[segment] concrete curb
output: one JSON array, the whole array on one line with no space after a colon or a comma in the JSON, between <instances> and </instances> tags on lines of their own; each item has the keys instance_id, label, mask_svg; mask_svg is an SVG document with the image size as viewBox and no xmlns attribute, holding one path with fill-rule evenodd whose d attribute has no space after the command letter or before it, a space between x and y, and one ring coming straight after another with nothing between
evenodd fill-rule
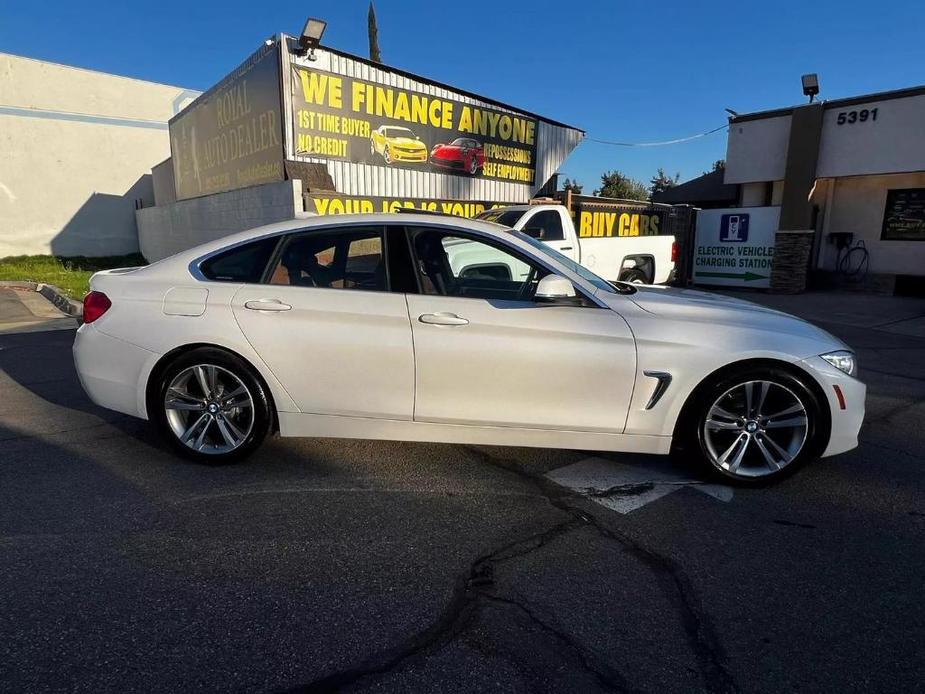
<instances>
[{"instance_id":1,"label":"concrete curb","mask_svg":"<svg viewBox=\"0 0 925 694\"><path fill-rule=\"evenodd\" d=\"M55 305L61 311L78 319L82 318L82 303L73 300L67 297L62 290L52 285L40 283L36 285L36 290Z\"/></svg>"},{"instance_id":2,"label":"concrete curb","mask_svg":"<svg viewBox=\"0 0 925 694\"><path fill-rule=\"evenodd\" d=\"M6 288L26 290L33 291L37 291L37 283L28 281L0 280L0 288Z\"/></svg>"}]
</instances>

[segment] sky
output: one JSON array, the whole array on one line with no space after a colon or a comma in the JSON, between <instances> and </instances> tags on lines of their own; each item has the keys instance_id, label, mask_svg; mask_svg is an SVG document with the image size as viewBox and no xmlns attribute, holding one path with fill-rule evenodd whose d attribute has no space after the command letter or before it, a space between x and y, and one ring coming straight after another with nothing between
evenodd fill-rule
<instances>
[{"instance_id":1,"label":"sky","mask_svg":"<svg viewBox=\"0 0 925 694\"><path fill-rule=\"evenodd\" d=\"M685 180L699 175L725 154L725 131L682 144L657 147L615 147L593 142L589 138L637 143L670 140L709 131L726 123L725 107L743 113L802 103L800 75L811 71L819 74L822 98L830 99L919 85L925 82L925 43L921 36L921 5L916 1L800 0L701 2L696 0L547 2L376 0L382 62L584 129L588 137L559 169L562 174L581 182L590 193L605 171L615 169L647 183L659 166ZM208 88L259 46L262 40L278 31L298 35L308 14L329 21L322 44L367 56L367 0L319 0L312 2L201 0L147 2L99 1L89 3L0 0L0 51L199 90Z\"/></svg>"}]
</instances>

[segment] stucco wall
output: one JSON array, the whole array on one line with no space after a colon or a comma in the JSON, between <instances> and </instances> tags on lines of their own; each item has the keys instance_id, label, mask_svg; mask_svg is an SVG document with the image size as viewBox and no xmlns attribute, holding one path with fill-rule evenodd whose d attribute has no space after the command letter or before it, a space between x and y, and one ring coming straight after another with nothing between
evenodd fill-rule
<instances>
[{"instance_id":1,"label":"stucco wall","mask_svg":"<svg viewBox=\"0 0 925 694\"><path fill-rule=\"evenodd\" d=\"M729 184L770 181L783 179L786 165L791 117L788 115L763 119L732 123L729 128L724 182Z\"/></svg>"},{"instance_id":2,"label":"stucco wall","mask_svg":"<svg viewBox=\"0 0 925 694\"><path fill-rule=\"evenodd\" d=\"M0 53L0 253L0 257L20 254L97 255L121 254L139 250L134 212L137 200L146 205L154 205L150 168L170 155L166 121L198 92Z\"/></svg>"},{"instance_id":3,"label":"stucco wall","mask_svg":"<svg viewBox=\"0 0 925 694\"><path fill-rule=\"evenodd\" d=\"M302 213L302 184L300 180L288 180L211 195L143 209L137 211L138 237L142 254L152 262L203 243L214 240L235 232L294 218Z\"/></svg>"},{"instance_id":4,"label":"stucco wall","mask_svg":"<svg viewBox=\"0 0 925 694\"><path fill-rule=\"evenodd\" d=\"M863 240L870 254L870 273L925 275L925 241L880 241L887 191L892 188L910 188L925 187L925 173L881 176L867 176L833 179L829 184L834 186L831 196L825 196L830 206L826 208L825 235L835 232L852 232L856 241ZM836 249L823 237L819 257L819 267L833 271L836 263Z\"/></svg>"},{"instance_id":5,"label":"stucco wall","mask_svg":"<svg viewBox=\"0 0 925 694\"><path fill-rule=\"evenodd\" d=\"M826 110L816 173L819 178L922 171L925 167L925 95L903 98L864 102ZM838 124L840 113L842 122Z\"/></svg>"}]
</instances>

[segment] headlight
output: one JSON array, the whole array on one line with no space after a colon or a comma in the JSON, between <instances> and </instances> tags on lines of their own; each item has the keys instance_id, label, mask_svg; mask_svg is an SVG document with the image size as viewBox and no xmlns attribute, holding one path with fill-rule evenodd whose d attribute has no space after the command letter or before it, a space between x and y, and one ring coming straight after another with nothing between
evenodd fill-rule
<instances>
[{"instance_id":1,"label":"headlight","mask_svg":"<svg viewBox=\"0 0 925 694\"><path fill-rule=\"evenodd\" d=\"M851 376L856 376L857 372L857 362L856 357L852 352L842 350L819 355L829 363L836 368Z\"/></svg>"}]
</instances>

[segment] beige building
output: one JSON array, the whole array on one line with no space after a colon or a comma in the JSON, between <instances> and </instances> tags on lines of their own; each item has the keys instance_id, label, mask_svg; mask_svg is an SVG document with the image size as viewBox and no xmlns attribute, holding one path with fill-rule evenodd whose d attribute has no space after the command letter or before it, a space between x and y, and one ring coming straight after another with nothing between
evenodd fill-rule
<instances>
[{"instance_id":1,"label":"beige building","mask_svg":"<svg viewBox=\"0 0 925 694\"><path fill-rule=\"evenodd\" d=\"M0 257L24 254L109 255L138 251L135 208L155 204L150 169L170 155L167 120L199 94L185 89L0 53Z\"/></svg>"},{"instance_id":2,"label":"beige building","mask_svg":"<svg viewBox=\"0 0 925 694\"><path fill-rule=\"evenodd\" d=\"M780 207L777 250L786 236L788 257L800 259L800 245L809 253L808 269L780 264L781 279L804 272L829 273L834 277L860 279L864 274L890 283L925 278L925 86L737 116L730 119L725 184L740 184L740 207Z\"/></svg>"}]
</instances>

